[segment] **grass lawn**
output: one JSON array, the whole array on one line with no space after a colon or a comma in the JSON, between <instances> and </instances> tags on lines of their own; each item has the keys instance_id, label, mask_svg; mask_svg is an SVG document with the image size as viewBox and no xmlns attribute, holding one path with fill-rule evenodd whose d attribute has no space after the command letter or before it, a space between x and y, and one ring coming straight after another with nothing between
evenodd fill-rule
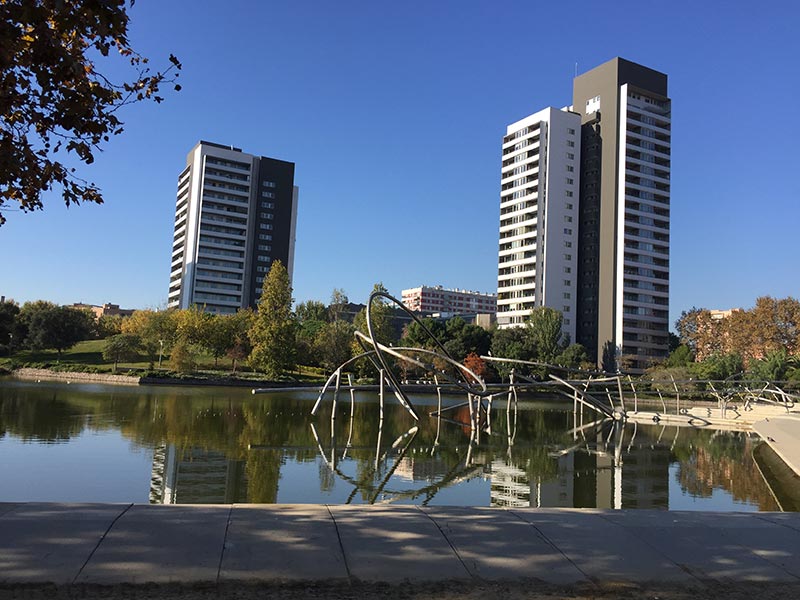
<instances>
[{"instance_id":1,"label":"grass lawn","mask_svg":"<svg viewBox=\"0 0 800 600\"><path fill-rule=\"evenodd\" d=\"M25 350L17 352L11 357L0 358L0 367L10 368L27 364L33 366L37 364L81 366L85 365L92 370L111 373L113 369L113 361L104 360L102 353L106 340L85 340L62 352L60 359L56 350L29 351ZM224 377L231 375L231 361L226 358L220 358L216 367L213 356L201 353L197 358L197 369L196 374L201 376ZM329 375L319 368L300 365L289 377L301 382L318 382L323 380ZM149 361L143 357L136 361L118 363L118 371L123 373L129 370L145 371L149 369ZM264 379L263 374L255 372L241 362L237 367L236 377L246 379ZM162 361L162 371L171 371L173 367L169 361L169 356L165 354Z\"/></svg>"}]
</instances>

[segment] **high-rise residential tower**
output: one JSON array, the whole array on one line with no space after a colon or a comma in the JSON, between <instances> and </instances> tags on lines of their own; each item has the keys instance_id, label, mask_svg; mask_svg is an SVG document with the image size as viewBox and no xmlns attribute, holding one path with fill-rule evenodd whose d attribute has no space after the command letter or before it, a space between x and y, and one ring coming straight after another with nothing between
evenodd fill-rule
<instances>
[{"instance_id":1,"label":"high-rise residential tower","mask_svg":"<svg viewBox=\"0 0 800 600\"><path fill-rule=\"evenodd\" d=\"M534 307L547 306L563 312L563 331L575 340L575 314L577 281L578 213L581 116L565 110L547 108L508 126L503 140L501 182L497 320L499 327L522 325Z\"/></svg>"},{"instance_id":2,"label":"high-rise residential tower","mask_svg":"<svg viewBox=\"0 0 800 600\"><path fill-rule=\"evenodd\" d=\"M548 108L509 126L503 141L498 289L498 322L502 327L522 323L534 306L549 306L563 312L564 330L604 367L640 370L668 355L668 338L671 102L667 95L667 75L618 57L575 78L572 106L562 110Z\"/></svg>"},{"instance_id":3,"label":"high-rise residential tower","mask_svg":"<svg viewBox=\"0 0 800 600\"><path fill-rule=\"evenodd\" d=\"M227 314L242 308L255 306L265 277L274 260L281 260L292 278L293 269L298 190L294 183L294 163L247 154L237 148L201 141L188 154L186 168L179 174L168 304L169 308L185 308L196 305L209 312Z\"/></svg>"},{"instance_id":4,"label":"high-rise residential tower","mask_svg":"<svg viewBox=\"0 0 800 600\"><path fill-rule=\"evenodd\" d=\"M668 355L670 179L671 131L671 102L667 95L667 75L620 58L616 58L574 79L573 110L581 114L582 146L581 162L577 326L576 339L607 368L615 363L618 368L640 370Z\"/></svg>"}]
</instances>

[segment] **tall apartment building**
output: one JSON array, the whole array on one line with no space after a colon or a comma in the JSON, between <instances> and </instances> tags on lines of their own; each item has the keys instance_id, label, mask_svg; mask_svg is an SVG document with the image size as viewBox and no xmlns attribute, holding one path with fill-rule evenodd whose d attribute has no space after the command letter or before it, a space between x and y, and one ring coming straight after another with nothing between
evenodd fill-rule
<instances>
[{"instance_id":1,"label":"tall apartment building","mask_svg":"<svg viewBox=\"0 0 800 600\"><path fill-rule=\"evenodd\" d=\"M457 289L447 289L440 286L420 286L415 288L402 290L402 300L404 305L412 311L431 313L473 314L471 313L494 314L497 309L497 295Z\"/></svg>"},{"instance_id":2,"label":"tall apartment building","mask_svg":"<svg viewBox=\"0 0 800 600\"><path fill-rule=\"evenodd\" d=\"M187 308L195 304L210 312L224 314L234 313L241 308L256 306L264 278L275 260L281 260L292 278L293 269L298 190L294 183L294 163L247 154L237 148L201 141L188 154L186 168L179 174L168 304L170 308Z\"/></svg>"},{"instance_id":3,"label":"tall apartment building","mask_svg":"<svg viewBox=\"0 0 800 600\"><path fill-rule=\"evenodd\" d=\"M575 78L572 107L560 111L548 108L509 126L503 143L498 290L498 322L502 327L522 323L533 306L549 306L563 311L566 333L584 346L597 363L639 370L668 354L670 154L671 102L667 95L667 75L618 57Z\"/></svg>"},{"instance_id":4,"label":"tall apartment building","mask_svg":"<svg viewBox=\"0 0 800 600\"><path fill-rule=\"evenodd\" d=\"M580 115L550 107L508 126L502 147L497 316L498 326L503 327L522 325L534 307L548 306L563 312L563 331L575 340L575 314L577 279L578 215L581 121Z\"/></svg>"}]
</instances>

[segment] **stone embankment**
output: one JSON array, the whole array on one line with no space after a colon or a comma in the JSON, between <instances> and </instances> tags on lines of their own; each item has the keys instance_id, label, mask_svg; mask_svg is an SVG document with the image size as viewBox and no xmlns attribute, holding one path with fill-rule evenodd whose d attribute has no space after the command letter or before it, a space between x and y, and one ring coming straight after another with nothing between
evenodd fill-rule
<instances>
[{"instance_id":1,"label":"stone embankment","mask_svg":"<svg viewBox=\"0 0 800 600\"><path fill-rule=\"evenodd\" d=\"M61 372L47 369L21 368L13 371L13 376L19 379L38 381L41 380L48 380L72 382L91 382L121 385L138 385L141 377L135 376L119 375L103 373L71 372Z\"/></svg>"}]
</instances>

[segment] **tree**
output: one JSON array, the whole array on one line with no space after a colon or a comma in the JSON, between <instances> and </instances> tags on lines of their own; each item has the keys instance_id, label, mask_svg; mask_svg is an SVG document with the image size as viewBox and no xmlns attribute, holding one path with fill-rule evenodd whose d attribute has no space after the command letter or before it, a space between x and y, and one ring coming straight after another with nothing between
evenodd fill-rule
<instances>
[{"instance_id":1,"label":"tree","mask_svg":"<svg viewBox=\"0 0 800 600\"><path fill-rule=\"evenodd\" d=\"M272 265L268 274L263 283L262 292L258 303L256 315L250 335L253 346L250 361L254 368L264 371L268 378L276 379L294 367L296 351L295 324L291 311L292 301L292 290L287 270L280 261L276 260Z\"/></svg>"},{"instance_id":2,"label":"tree","mask_svg":"<svg viewBox=\"0 0 800 600\"><path fill-rule=\"evenodd\" d=\"M535 307L531 312L526 324L527 333L535 349L538 360L550 364L554 364L558 356L564 349L562 343L562 329L563 315L558 311L549 307Z\"/></svg>"},{"instance_id":3,"label":"tree","mask_svg":"<svg viewBox=\"0 0 800 600\"><path fill-rule=\"evenodd\" d=\"M136 357L140 344L139 338L131 334L118 334L107 338L103 350L103 358L107 360L114 360L113 372L117 371L118 362L125 360L130 360Z\"/></svg>"},{"instance_id":4,"label":"tree","mask_svg":"<svg viewBox=\"0 0 800 600\"><path fill-rule=\"evenodd\" d=\"M534 349L525 329L520 327L514 327L495 330L492 336L491 345L491 353L493 357L520 360L532 360L534 357ZM502 377L508 377L512 370L518 367L511 363L497 362L492 364Z\"/></svg>"},{"instance_id":5,"label":"tree","mask_svg":"<svg viewBox=\"0 0 800 600\"><path fill-rule=\"evenodd\" d=\"M155 361L159 359L159 367L162 354L169 351L176 339L176 322L173 310L155 311L147 309L134 311L132 315L124 319L122 325L122 333L136 335L140 340L142 349L148 357L150 370L154 367Z\"/></svg>"},{"instance_id":6,"label":"tree","mask_svg":"<svg viewBox=\"0 0 800 600\"><path fill-rule=\"evenodd\" d=\"M296 317L299 323L302 324L306 322L315 321L324 322L328 320L328 312L325 306L322 302L315 300L308 300L297 305L295 312Z\"/></svg>"},{"instance_id":7,"label":"tree","mask_svg":"<svg viewBox=\"0 0 800 600\"><path fill-rule=\"evenodd\" d=\"M354 329L353 325L344 320L338 320L327 324L319 331L314 343L316 353L320 360L321 365L328 370L332 371L351 358L352 354L352 344Z\"/></svg>"},{"instance_id":8,"label":"tree","mask_svg":"<svg viewBox=\"0 0 800 600\"><path fill-rule=\"evenodd\" d=\"M670 354L665 362L665 366L669 368L676 367L685 367L690 365L694 361L694 357L690 348L686 344L681 344L674 350Z\"/></svg>"},{"instance_id":9,"label":"tree","mask_svg":"<svg viewBox=\"0 0 800 600\"><path fill-rule=\"evenodd\" d=\"M589 362L588 355L584 346L578 343L574 343L566 347L556 360L557 364L565 367L577 369L583 367Z\"/></svg>"},{"instance_id":10,"label":"tree","mask_svg":"<svg viewBox=\"0 0 800 600\"><path fill-rule=\"evenodd\" d=\"M349 300L343 289L338 288L334 288L331 295L330 303L328 308L329 320L334 321L339 320L345 307L349 304Z\"/></svg>"},{"instance_id":11,"label":"tree","mask_svg":"<svg viewBox=\"0 0 800 600\"><path fill-rule=\"evenodd\" d=\"M235 375L237 367L237 362L246 358L250 355L252 348L249 336L249 332L255 319L255 315L251 308L246 308L239 311L230 317L229 330L231 337L231 344L226 353L227 357L231 359L232 363L232 371Z\"/></svg>"},{"instance_id":12,"label":"tree","mask_svg":"<svg viewBox=\"0 0 800 600\"><path fill-rule=\"evenodd\" d=\"M5 300L0 303L0 346L5 347L9 355L13 349L13 344L14 340L13 336L15 325L20 309L16 302L10 300L5 302Z\"/></svg>"},{"instance_id":13,"label":"tree","mask_svg":"<svg viewBox=\"0 0 800 600\"><path fill-rule=\"evenodd\" d=\"M55 306L36 311L32 316L28 324L27 345L33 349L41 349L52 348L56 349L59 357L63 351L73 346L78 342L88 338L92 330L93 318L90 312L68 307Z\"/></svg>"},{"instance_id":14,"label":"tree","mask_svg":"<svg viewBox=\"0 0 800 600\"><path fill-rule=\"evenodd\" d=\"M0 4L0 107L2 114L0 129L0 211L9 203L18 203L22 211L42 209L41 194L57 183L62 189L62 197L67 205L83 202L103 203L101 191L93 184L82 179L56 155L62 149L87 165L93 162L95 153L110 137L124 131L117 111L123 106L143 100L163 101L158 91L163 83L174 83L181 65L173 55L168 58L171 64L164 72L151 73L147 59L133 49L128 40L128 0L110 0L103 2L48 0L3 0ZM129 63L133 73L130 80L116 83L96 69L96 62L112 53L116 53ZM0 212L0 226L6 221Z\"/></svg>"}]
</instances>

